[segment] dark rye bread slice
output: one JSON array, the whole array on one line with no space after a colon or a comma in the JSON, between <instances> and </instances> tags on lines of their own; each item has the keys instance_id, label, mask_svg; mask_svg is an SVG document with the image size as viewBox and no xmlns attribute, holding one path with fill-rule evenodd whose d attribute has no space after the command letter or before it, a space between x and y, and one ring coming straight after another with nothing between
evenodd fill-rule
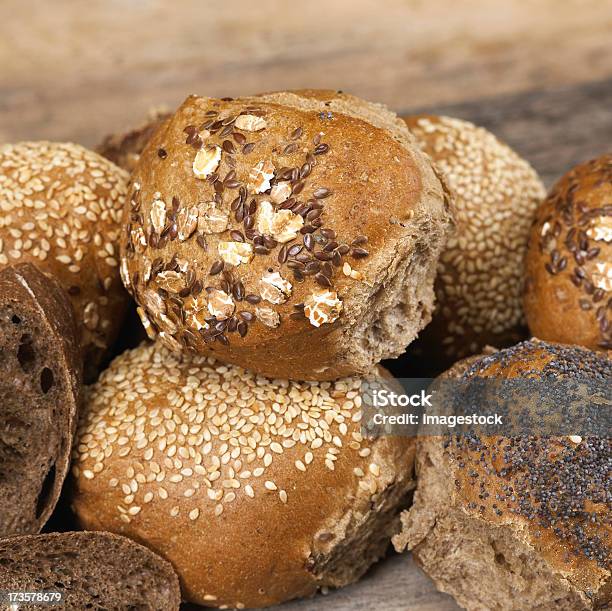
<instances>
[{"instance_id":1,"label":"dark rye bread slice","mask_svg":"<svg viewBox=\"0 0 612 611\"><path fill-rule=\"evenodd\" d=\"M82 363L74 314L68 297L56 281L47 277L30 263L6 268L0 272L0 537L40 532L56 504L68 469L82 382Z\"/></svg>"},{"instance_id":2,"label":"dark rye bread slice","mask_svg":"<svg viewBox=\"0 0 612 611\"><path fill-rule=\"evenodd\" d=\"M181 597L178 577L169 563L145 547L125 537L105 532L68 532L25 536L8 539L0 542L0 588L5 590L26 591L48 591L59 592L63 595L61 609L72 610L94 609L99 610L133 610L170 611L179 609ZM23 610L36 607L20 606Z\"/></svg>"}]
</instances>

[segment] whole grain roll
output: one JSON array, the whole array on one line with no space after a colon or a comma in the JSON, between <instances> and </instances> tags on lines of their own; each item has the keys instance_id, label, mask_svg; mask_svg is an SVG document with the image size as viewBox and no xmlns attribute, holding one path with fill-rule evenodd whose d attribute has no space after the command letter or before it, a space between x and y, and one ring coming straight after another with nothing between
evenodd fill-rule
<instances>
[{"instance_id":1,"label":"whole grain roll","mask_svg":"<svg viewBox=\"0 0 612 611\"><path fill-rule=\"evenodd\" d=\"M485 345L508 346L525 337L526 331L522 307L523 265L529 232L536 208L545 195L543 184L530 164L490 132L467 121L443 116L415 115L404 119L424 150L443 174L454 199L456 219L456 232L448 241L440 257L435 287L437 301L433 320L411 347L411 353L423 356L433 369L439 371L448 367L459 358L479 353Z\"/></svg>"},{"instance_id":2,"label":"whole grain roll","mask_svg":"<svg viewBox=\"0 0 612 611\"><path fill-rule=\"evenodd\" d=\"M0 145L0 269L13 263L32 262L44 272L57 278L70 296L80 324L87 378L95 376L97 366L114 339L122 320L128 297L121 283L119 272L119 241L121 217L127 189L127 174L103 158L75 144L42 142Z\"/></svg>"},{"instance_id":3,"label":"whole grain roll","mask_svg":"<svg viewBox=\"0 0 612 611\"><path fill-rule=\"evenodd\" d=\"M123 610L178 611L181 602L178 578L170 564L146 548L126 538L105 532L66 532L16 537L0 541L0 583L5 591L60 593L62 602L51 599L53 605L65 610L95 609L100 610ZM20 603L19 608L47 608L41 605L23 607Z\"/></svg>"},{"instance_id":4,"label":"whole grain roll","mask_svg":"<svg viewBox=\"0 0 612 611\"><path fill-rule=\"evenodd\" d=\"M417 468L418 486L412 508L402 515L403 531L393 539L397 550L411 549L414 559L434 581L439 589L452 595L462 607L472 611L521 611L526 609L572 611L607 607L611 600L610 464L612 459L612 440L608 437L586 436L489 436L473 433L446 437L420 437L417 448ZM574 347L532 340L487 356L459 363L447 375L467 381L486 377L589 381L600 384L612 378L612 361L599 353ZM558 394L558 384L540 385L558 405L560 414L564 406ZM566 395L567 402L579 395Z\"/></svg>"},{"instance_id":5,"label":"whole grain roll","mask_svg":"<svg viewBox=\"0 0 612 611\"><path fill-rule=\"evenodd\" d=\"M146 544L173 564L181 579L184 599L211 606L260 607L315 593L321 587L341 587L358 579L386 550L399 525L399 512L407 506L413 486L414 439L402 438L364 439L361 434L361 395L366 379L354 377L332 382L298 382L266 379L239 367L218 363L209 357L173 354L159 343L143 346L119 356L92 389L79 429L73 464L76 515L85 528L110 530Z\"/></svg>"},{"instance_id":6,"label":"whole grain roll","mask_svg":"<svg viewBox=\"0 0 612 611\"><path fill-rule=\"evenodd\" d=\"M0 538L40 532L56 505L68 470L81 395L82 363L76 320L68 297L56 281L46 276L30 263L0 269ZM0 587L7 585L0 580Z\"/></svg>"},{"instance_id":7,"label":"whole grain roll","mask_svg":"<svg viewBox=\"0 0 612 611\"><path fill-rule=\"evenodd\" d=\"M115 164L129 173L133 171L140 158L142 151L160 125L172 115L164 108L151 109L144 121L129 131L109 135L96 147L95 151Z\"/></svg>"},{"instance_id":8,"label":"whole grain roll","mask_svg":"<svg viewBox=\"0 0 612 611\"><path fill-rule=\"evenodd\" d=\"M608 154L576 166L560 179L538 210L531 232L526 264L526 277L524 301L525 312L531 333L544 340L581 345L593 349L612 350L612 154Z\"/></svg>"},{"instance_id":9,"label":"whole grain roll","mask_svg":"<svg viewBox=\"0 0 612 611\"><path fill-rule=\"evenodd\" d=\"M246 367L272 377L323 380L370 370L380 359L399 355L431 317L435 264L451 222L446 191L403 123L387 109L340 93L307 91L222 100L191 96L155 134L144 151L133 175L122 246L122 279L141 307L144 326L174 351L187 349Z\"/></svg>"}]
</instances>

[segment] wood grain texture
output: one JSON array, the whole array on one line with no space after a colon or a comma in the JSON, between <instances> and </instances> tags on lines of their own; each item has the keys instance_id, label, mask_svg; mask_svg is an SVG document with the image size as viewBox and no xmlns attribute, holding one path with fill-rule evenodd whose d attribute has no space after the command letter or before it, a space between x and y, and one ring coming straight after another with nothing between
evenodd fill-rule
<instances>
[{"instance_id":1,"label":"wood grain texture","mask_svg":"<svg viewBox=\"0 0 612 611\"><path fill-rule=\"evenodd\" d=\"M0 140L40 139L73 140L92 146L107 132L136 122L150 106L165 103L175 106L190 92L216 96L311 86L343 89L368 99L380 101L398 109L437 104L449 104L477 98L612 77L612 13L602 0L506 0L502 3L483 0L333 0L311 0L307 2L228 0L214 3L197 0L117 0L97 1L75 0L1 0L0 11Z\"/></svg>"},{"instance_id":2,"label":"wood grain texture","mask_svg":"<svg viewBox=\"0 0 612 611\"><path fill-rule=\"evenodd\" d=\"M438 106L420 109L424 112L434 112L466 119L488 128L500 138L509 144L532 163L548 187L574 165L612 150L612 79L579 85L559 87L503 96L454 105ZM404 115L416 111L405 111Z\"/></svg>"},{"instance_id":3,"label":"wood grain texture","mask_svg":"<svg viewBox=\"0 0 612 611\"><path fill-rule=\"evenodd\" d=\"M433 611L456 611L460 609L451 597L437 591L430 580L415 564L410 554L393 554L370 570L364 578L351 586L331 592L326 595L318 595L312 598L294 601L270 608L271 611ZM198 611L203 608L193 605L182 605L182 611Z\"/></svg>"}]
</instances>

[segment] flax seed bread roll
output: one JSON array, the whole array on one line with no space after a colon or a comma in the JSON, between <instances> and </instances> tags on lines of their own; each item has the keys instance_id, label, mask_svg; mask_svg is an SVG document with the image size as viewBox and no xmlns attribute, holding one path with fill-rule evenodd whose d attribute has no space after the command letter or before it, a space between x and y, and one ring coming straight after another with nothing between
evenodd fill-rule
<instances>
[{"instance_id":1,"label":"flax seed bread roll","mask_svg":"<svg viewBox=\"0 0 612 611\"><path fill-rule=\"evenodd\" d=\"M447 193L404 124L385 108L339 93L308 91L235 99L188 98L171 119L157 131L145 149L133 175L122 246L122 279L140 306L144 326L174 351L189 349L275 377L324 380L369 370L381 359L399 355L431 317L435 265L451 221Z\"/></svg>"},{"instance_id":2,"label":"flax seed bread roll","mask_svg":"<svg viewBox=\"0 0 612 611\"><path fill-rule=\"evenodd\" d=\"M522 306L523 266L529 232L536 208L546 194L542 183L530 164L488 131L469 122L444 116L415 115L404 119L420 144L442 173L454 198L457 223L455 234L450 238L441 254L435 286L437 302L432 322L412 346L410 352L424 357L439 373L460 358L480 352L485 345L508 346L525 337L526 331Z\"/></svg>"},{"instance_id":3,"label":"flax seed bread roll","mask_svg":"<svg viewBox=\"0 0 612 611\"><path fill-rule=\"evenodd\" d=\"M608 154L577 166L560 179L538 210L532 229L526 263L526 276L524 306L530 330L533 335L545 340L581 345L598 350L612 350L612 154Z\"/></svg>"},{"instance_id":4,"label":"flax seed bread roll","mask_svg":"<svg viewBox=\"0 0 612 611\"><path fill-rule=\"evenodd\" d=\"M61 609L144 609L155 611L178 611L180 603L180 591L178 579L170 564L146 548L126 538L103 532L68 532L18 537L0 541L0 583L3 589L22 592L42 591L62 593Z\"/></svg>"},{"instance_id":5,"label":"flax seed bread roll","mask_svg":"<svg viewBox=\"0 0 612 611\"><path fill-rule=\"evenodd\" d=\"M80 323L87 377L91 379L102 356L114 340L129 298L122 286L119 273L119 240L121 216L127 189L127 174L96 154L74 144L41 142L0 145L0 268L25 261L35 263L43 272L55 276L69 293Z\"/></svg>"},{"instance_id":6,"label":"flax seed bread roll","mask_svg":"<svg viewBox=\"0 0 612 611\"><path fill-rule=\"evenodd\" d=\"M367 440L360 435L361 399L365 379L355 377L333 382L295 382L266 379L241 368L216 362L211 357L171 353L158 342L119 355L93 388L79 429L73 465L75 483L73 505L81 524L88 529L103 529L128 536L152 548L172 563L180 576L184 599L211 606L260 607L315 593L321 587L341 587L359 578L371 564L383 555L399 525L399 511L407 506L413 485L414 439L389 437Z\"/></svg>"},{"instance_id":7,"label":"flax seed bread roll","mask_svg":"<svg viewBox=\"0 0 612 611\"><path fill-rule=\"evenodd\" d=\"M472 611L526 609L572 611L607 607L611 599L610 462L612 458L612 439L604 437L485 436L475 432L469 435L419 438L417 450L417 468L418 486L413 507L402 515L403 531L393 539L397 550L411 549L415 560L434 581L439 589L452 595L462 607ZM484 377L553 379L563 378L604 381L612 377L612 362L601 354L573 347L536 341L531 341L457 366L448 374L466 380ZM555 389L560 387L550 384L550 398L562 402Z\"/></svg>"},{"instance_id":8,"label":"flax seed bread roll","mask_svg":"<svg viewBox=\"0 0 612 611\"><path fill-rule=\"evenodd\" d=\"M68 468L81 393L82 365L77 326L69 299L57 282L47 277L30 263L0 269L0 538L39 532L56 506Z\"/></svg>"},{"instance_id":9,"label":"flax seed bread roll","mask_svg":"<svg viewBox=\"0 0 612 611\"><path fill-rule=\"evenodd\" d=\"M159 126L172 115L166 109L151 109L146 119L141 124L126 132L109 135L96 148L96 152L108 159L114 164L131 174L140 158L142 151Z\"/></svg>"}]
</instances>

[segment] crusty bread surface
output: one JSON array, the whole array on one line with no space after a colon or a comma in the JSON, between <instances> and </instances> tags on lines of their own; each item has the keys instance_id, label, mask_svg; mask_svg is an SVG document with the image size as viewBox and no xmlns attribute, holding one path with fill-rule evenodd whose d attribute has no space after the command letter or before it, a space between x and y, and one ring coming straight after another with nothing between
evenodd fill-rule
<instances>
[{"instance_id":1,"label":"crusty bread surface","mask_svg":"<svg viewBox=\"0 0 612 611\"><path fill-rule=\"evenodd\" d=\"M413 487L414 439L386 437L366 440L361 433L361 396L365 380L353 376L334 382L299 382L269 380L235 366L225 365L203 356L173 355L160 344L141 346L118 357L93 388L79 430L73 465L76 515L85 528L110 530L144 543L171 561L179 574L185 599L210 606L262 607L313 594L322 587L341 587L358 579L371 564L383 556L399 526L399 512L409 505Z\"/></svg>"},{"instance_id":2,"label":"crusty bread surface","mask_svg":"<svg viewBox=\"0 0 612 611\"><path fill-rule=\"evenodd\" d=\"M451 225L450 201L443 185L402 121L383 107L336 92L306 91L276 93L233 100L190 97L155 134L143 152L133 175L122 246L122 278L140 306L145 326L173 351L188 349L246 367L268 376L299 379L335 379L343 375L369 372L379 360L399 355L430 318L433 307L433 281L437 259Z\"/></svg>"},{"instance_id":3,"label":"crusty bread surface","mask_svg":"<svg viewBox=\"0 0 612 611\"><path fill-rule=\"evenodd\" d=\"M610 438L591 436L544 437L536 435L519 437L485 436L475 433L461 436L419 438L417 448L417 487L413 507L402 515L403 530L393 539L397 551L411 550L416 561L434 581L439 589L452 595L461 606L471 611L499 610L507 611L560 609L566 611L606 608L611 599L609 499L609 466L612 450ZM554 379L565 378L603 381L612 377L612 362L603 355L588 350L533 340L459 365L445 375L467 380L483 377Z\"/></svg>"}]
</instances>

